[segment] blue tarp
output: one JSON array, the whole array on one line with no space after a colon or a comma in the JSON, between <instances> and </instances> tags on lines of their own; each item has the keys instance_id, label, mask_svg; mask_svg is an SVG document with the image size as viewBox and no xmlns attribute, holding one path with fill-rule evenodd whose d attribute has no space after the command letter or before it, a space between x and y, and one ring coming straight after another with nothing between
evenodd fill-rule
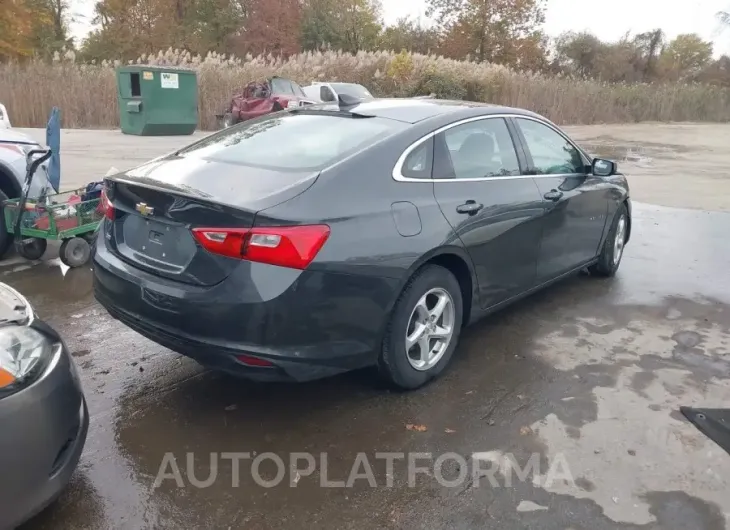
<instances>
[{"instance_id":1,"label":"blue tarp","mask_svg":"<svg viewBox=\"0 0 730 530\"><path fill-rule=\"evenodd\" d=\"M52 110L50 118L47 125L46 134L46 145L52 150L52 155L48 163L48 168L47 172L49 181L58 194L60 187L60 112L58 108L54 106Z\"/></svg>"}]
</instances>

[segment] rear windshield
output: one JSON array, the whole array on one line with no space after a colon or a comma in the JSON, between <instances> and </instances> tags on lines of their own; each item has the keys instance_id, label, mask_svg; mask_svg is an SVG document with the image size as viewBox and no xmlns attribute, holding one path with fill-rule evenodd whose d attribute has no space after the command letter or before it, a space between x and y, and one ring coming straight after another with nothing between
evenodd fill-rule
<instances>
[{"instance_id":1,"label":"rear windshield","mask_svg":"<svg viewBox=\"0 0 730 530\"><path fill-rule=\"evenodd\" d=\"M178 151L179 155L210 159L218 161L281 170L318 170L328 166L365 147L406 127L405 123L376 117L360 118L326 115L326 111L321 114L290 114L254 120L224 130Z\"/></svg>"}]
</instances>

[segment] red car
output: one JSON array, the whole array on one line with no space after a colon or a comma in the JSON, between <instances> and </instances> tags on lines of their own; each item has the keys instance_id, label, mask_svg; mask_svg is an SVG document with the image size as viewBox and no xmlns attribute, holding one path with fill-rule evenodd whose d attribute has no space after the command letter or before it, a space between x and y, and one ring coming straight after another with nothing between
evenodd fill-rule
<instances>
[{"instance_id":1,"label":"red car","mask_svg":"<svg viewBox=\"0 0 730 530\"><path fill-rule=\"evenodd\" d=\"M296 82L280 77L273 77L262 82L250 82L241 93L234 95L223 115L219 116L223 122L223 127L228 127L237 123L294 106L313 104L314 100L308 99L301 87Z\"/></svg>"}]
</instances>

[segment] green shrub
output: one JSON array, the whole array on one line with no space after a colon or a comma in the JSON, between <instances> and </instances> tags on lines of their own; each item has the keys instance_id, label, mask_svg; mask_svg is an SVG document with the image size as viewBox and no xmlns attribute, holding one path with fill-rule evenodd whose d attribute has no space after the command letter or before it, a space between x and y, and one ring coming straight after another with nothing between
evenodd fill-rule
<instances>
[{"instance_id":1,"label":"green shrub","mask_svg":"<svg viewBox=\"0 0 730 530\"><path fill-rule=\"evenodd\" d=\"M467 91L464 83L453 77L437 74L439 73L429 73L416 80L410 88L408 95L409 97L433 95L440 99L459 100L466 99Z\"/></svg>"}]
</instances>

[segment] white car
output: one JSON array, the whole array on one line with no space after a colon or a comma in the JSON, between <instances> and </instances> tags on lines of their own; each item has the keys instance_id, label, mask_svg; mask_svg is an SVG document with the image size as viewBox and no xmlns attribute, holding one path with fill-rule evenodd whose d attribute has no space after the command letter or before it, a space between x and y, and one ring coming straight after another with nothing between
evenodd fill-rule
<instances>
[{"instance_id":1,"label":"white car","mask_svg":"<svg viewBox=\"0 0 730 530\"><path fill-rule=\"evenodd\" d=\"M307 97L319 103L326 102L336 102L340 94L354 97L363 101L374 99L371 93L363 85L352 83L326 82L316 82L306 87L302 87Z\"/></svg>"},{"instance_id":2,"label":"white car","mask_svg":"<svg viewBox=\"0 0 730 530\"><path fill-rule=\"evenodd\" d=\"M9 115L5 106L0 102L0 129L11 129L11 124L10 120Z\"/></svg>"},{"instance_id":3,"label":"white car","mask_svg":"<svg viewBox=\"0 0 730 530\"><path fill-rule=\"evenodd\" d=\"M24 184L26 169L26 156L31 150L44 148L28 135L9 129L0 128L0 205L6 198L19 198ZM27 197L37 197L47 194L54 193L47 174L47 162L35 172L35 174ZM0 259L12 244L12 238L6 229L4 216L0 206Z\"/></svg>"}]
</instances>

